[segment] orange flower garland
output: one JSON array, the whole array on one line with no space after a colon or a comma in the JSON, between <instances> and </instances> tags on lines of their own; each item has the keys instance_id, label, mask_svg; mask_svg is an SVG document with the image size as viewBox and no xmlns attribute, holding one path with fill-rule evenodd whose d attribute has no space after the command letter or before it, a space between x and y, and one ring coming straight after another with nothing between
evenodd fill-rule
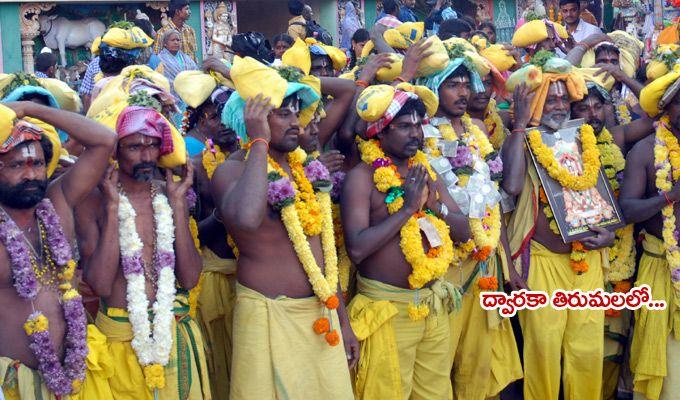
<instances>
[{"instance_id":1,"label":"orange flower garland","mask_svg":"<svg viewBox=\"0 0 680 400\"><path fill-rule=\"evenodd\" d=\"M498 284L498 280L497 278L493 276L488 276L490 277L483 277L478 280L478 286L481 290L494 291L498 290L499 285Z\"/></svg>"}]
</instances>

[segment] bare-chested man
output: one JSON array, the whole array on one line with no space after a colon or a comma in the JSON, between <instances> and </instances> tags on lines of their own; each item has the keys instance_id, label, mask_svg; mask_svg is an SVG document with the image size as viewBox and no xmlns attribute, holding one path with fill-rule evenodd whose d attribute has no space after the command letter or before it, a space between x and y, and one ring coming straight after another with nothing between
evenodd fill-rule
<instances>
[{"instance_id":1,"label":"bare-chested man","mask_svg":"<svg viewBox=\"0 0 680 400\"><path fill-rule=\"evenodd\" d=\"M543 79L536 91L545 94L545 101L531 102L534 95L523 83L516 89L514 95L514 129L510 137L506 139L503 149L504 174L503 187L508 194L519 197L508 226L508 233L513 259L521 258L522 278L528 277L527 283L530 290L544 291L550 295L556 290L593 290L604 287L602 249L613 244L615 234L597 226L590 227L595 235L581 240L581 246L564 243L558 233L555 223L550 223L547 200L544 196L536 170L525 146L526 127L539 125L547 130L540 140L550 137L570 119L570 102L581 98L587 90L582 77L573 70L567 74L543 73ZM557 399L560 391L560 375L565 398L599 399L601 395L604 310L557 310L547 307L537 310L527 311L520 315L524 340L524 395L526 399ZM564 186L569 184L562 174L555 178L567 191L578 194L582 192ZM571 141L569 145L583 170L580 149ZM515 281L520 280L518 286L524 286L516 271L511 270ZM548 157L556 157L551 149ZM569 174L573 179L574 172L569 170ZM581 138L584 130L580 129Z\"/></svg>"},{"instance_id":2,"label":"bare-chested man","mask_svg":"<svg viewBox=\"0 0 680 400\"><path fill-rule=\"evenodd\" d=\"M187 291L197 284L201 270L201 262L189 229L189 213L186 192L192 185L193 170L191 162L184 167L182 179L175 182L169 169L165 169L165 182L153 180L159 165L170 167L181 163L180 149L173 148L170 123L154 109L141 106L127 106L117 118L118 145L114 154L118 168L110 167L99 189L93 192L78 209L78 223L81 251L84 263L84 280L102 300L95 324L106 336L113 361L114 375L107 379L114 397L149 399L156 395L164 399L210 399L210 391L201 335L198 326L188 315Z\"/></svg>"},{"instance_id":3,"label":"bare-chested man","mask_svg":"<svg viewBox=\"0 0 680 400\"><path fill-rule=\"evenodd\" d=\"M95 187L106 167L106 161L115 143L115 134L103 126L73 113L61 111L30 102L0 104L0 211L2 223L0 258L0 300L3 306L0 312L0 374L5 380L1 386L7 397L18 396L24 399L50 399L75 393L85 374L85 353L64 362L64 352L79 351L75 346L84 345L86 322L82 304L69 306L70 312L67 316L62 305L66 293L62 287L73 273L64 262L73 257L70 247L74 242L74 222L73 209ZM48 185L48 178L54 170L59 157L59 139L51 125L68 133L87 147L76 164L62 176ZM31 347L36 338L28 338L24 325L29 317L39 311L49 322L47 329L51 350L42 349L37 355ZM63 235L65 248L57 249L55 231ZM37 218L37 210L41 210L43 217ZM50 355L55 358L59 365L54 365Z\"/></svg>"},{"instance_id":4,"label":"bare-chested man","mask_svg":"<svg viewBox=\"0 0 680 400\"><path fill-rule=\"evenodd\" d=\"M503 176L502 161L488 137L485 124L465 113L471 108L484 114L490 102L492 79L491 74L481 77L471 64L468 68L461 57L450 61L445 70L428 78L427 85L440 96L436 117L430 121L437 129L439 137L427 138L426 150L441 174L456 175L446 183L456 202L463 205L463 213L469 217L472 239L455 247L461 258L445 278L463 290L462 310L451 315L451 330L452 376L455 397L463 399L480 399L496 396L507 384L522 377L520 361L509 320L492 315L493 323L484 323L490 316L479 304L478 295L481 290L501 290L507 274L509 261L500 201L499 183ZM498 142L492 142L500 147L505 133L501 122L499 129L493 128ZM478 384L481 376L486 377Z\"/></svg>"},{"instance_id":5,"label":"bare-chested man","mask_svg":"<svg viewBox=\"0 0 680 400\"><path fill-rule=\"evenodd\" d=\"M369 122L365 135L370 139L359 145L362 161L347 176L342 197L341 207L346 246L351 259L358 268L357 293L349 307L352 324L362 343L362 360L356 379L356 394L358 398L448 399L450 395L449 315L459 298L458 290L443 279L453 259L453 241L467 241L470 236L468 222L448 193L443 179L434 172L421 149L423 144L423 120L427 114L422 98L427 98L429 114L435 113L437 104L435 95L424 87L377 85L364 90L357 103L358 116ZM420 232L422 227L427 239Z\"/></svg>"},{"instance_id":6,"label":"bare-chested man","mask_svg":"<svg viewBox=\"0 0 680 400\"><path fill-rule=\"evenodd\" d=\"M678 224L675 219L680 215L675 205L680 199L680 185L677 172L680 167L677 163L678 139L680 135L680 99L678 81L680 73L675 70L657 79L643 89L640 96L640 106L652 117L660 116L655 134L638 142L628 154L623 183L619 199L626 222L639 224L643 229L643 253L640 262L635 286L646 284L650 286L654 300L664 300L667 305L666 310L652 311L643 308L635 312L635 324L631 349L630 367L634 375L636 396L641 395L646 399L671 399L677 397L677 384L680 374L676 360L680 357L680 342L677 338L680 327L677 305L680 298L678 291L679 271L677 240Z\"/></svg>"},{"instance_id":7,"label":"bare-chested man","mask_svg":"<svg viewBox=\"0 0 680 400\"><path fill-rule=\"evenodd\" d=\"M317 185L329 179L327 169L319 162L306 159L304 151L298 148L300 131L299 112L311 107L320 97L307 85L287 82L274 71L247 59L235 61L230 77L238 88L246 79L250 89L267 80L287 88L285 95L271 101L263 96L270 88L260 88L258 94L244 100L239 93L233 94L226 107L235 119L243 118L242 131L236 128L238 134L248 138L248 151L237 152L217 170L212 180L213 192L221 219L234 239L239 252L234 320L231 399L287 398L322 398L353 399L348 367L358 362L358 344L350 327L339 292L330 209L330 197Z\"/></svg>"}]
</instances>

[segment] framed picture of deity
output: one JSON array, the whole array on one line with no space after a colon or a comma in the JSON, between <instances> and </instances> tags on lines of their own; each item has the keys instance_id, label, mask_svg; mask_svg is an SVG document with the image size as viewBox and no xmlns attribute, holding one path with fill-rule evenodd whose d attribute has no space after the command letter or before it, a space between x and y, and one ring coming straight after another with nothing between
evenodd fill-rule
<instances>
[{"instance_id":1,"label":"framed picture of deity","mask_svg":"<svg viewBox=\"0 0 680 400\"><path fill-rule=\"evenodd\" d=\"M588 227L594 225L613 231L626 225L610 185L601 168L600 169L595 187L581 191L572 190L564 187L549 175L545 168L538 162L527 139L527 146L559 231L564 242L568 243L596 235ZM550 148L558 164L569 171L573 175L580 175L584 172L581 157L581 150L577 140L579 129L584 123L583 119L567 121L564 128L552 133L539 129L544 144ZM539 200L539 207L544 207L543 202Z\"/></svg>"}]
</instances>

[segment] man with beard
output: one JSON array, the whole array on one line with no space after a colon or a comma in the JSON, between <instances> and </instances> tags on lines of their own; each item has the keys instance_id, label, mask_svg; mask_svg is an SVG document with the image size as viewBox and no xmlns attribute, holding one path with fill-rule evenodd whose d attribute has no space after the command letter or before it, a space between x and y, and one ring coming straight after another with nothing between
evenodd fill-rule
<instances>
[{"instance_id":1,"label":"man with beard","mask_svg":"<svg viewBox=\"0 0 680 400\"><path fill-rule=\"evenodd\" d=\"M588 93L583 100L571 103L571 114L574 119L583 118L593 129L597 138L601 164L615 196L618 197L620 184L622 183L625 164L624 151L624 144L627 140L629 146L653 132L652 120L648 118L639 119L629 124L607 128L605 124L607 105L611 105L611 99L605 89L593 82L587 82ZM607 310L605 320L605 334L603 376L603 399L614 398L618 382L625 349L621 338L628 338L630 314L627 309L619 312ZM626 291L630 286L629 280L635 272L635 260L634 226L632 224L615 231L616 239L609 251L609 267L607 287L609 291Z\"/></svg>"},{"instance_id":2,"label":"man with beard","mask_svg":"<svg viewBox=\"0 0 680 400\"><path fill-rule=\"evenodd\" d=\"M461 299L457 289L443 279L454 258L453 241L466 241L470 234L467 219L461 213L446 189L444 180L431 168L426 156L420 149L423 144L423 119L437 111L437 97L425 87L402 83L395 87L384 85L371 86L362 92L356 107L359 116L369 123L365 133L369 139L359 143L362 162L348 173L342 196L341 211L346 245L350 259L357 267L357 294L348 307L352 324L362 345L361 363L355 379L357 399L391 398L412 398L433 399L450 397L449 315Z\"/></svg>"},{"instance_id":3,"label":"man with beard","mask_svg":"<svg viewBox=\"0 0 680 400\"><path fill-rule=\"evenodd\" d=\"M227 75L240 90L230 96L224 111L225 121L246 143L246 149L235 153L218 168L212 180L212 190L220 217L238 249L238 256L230 399L309 398L353 399L348 364L352 366L358 361L358 346L340 298L330 199L330 177L326 167L299 148L300 116L312 114L319 97L308 85L284 80L276 70L269 68L250 58L237 59Z\"/></svg>"},{"instance_id":4,"label":"man with beard","mask_svg":"<svg viewBox=\"0 0 680 400\"><path fill-rule=\"evenodd\" d=\"M677 361L680 357L680 342L678 338L680 327L677 305L680 298L678 291L679 272L677 237L678 226L675 205L680 199L680 186L678 179L677 151L680 134L680 70L676 68L655 80L643 89L640 96L640 106L652 117L660 117L655 134L638 142L629 153L619 200L627 223L639 223L644 230L643 253L640 262L635 286L646 284L651 288L654 300L664 300L667 307L663 310L652 311L645 308L635 311L635 324L631 349L630 367L634 375L634 391L648 399L671 399L677 397L677 383L680 372Z\"/></svg>"},{"instance_id":5,"label":"man with beard","mask_svg":"<svg viewBox=\"0 0 680 400\"><path fill-rule=\"evenodd\" d=\"M464 399L482 399L495 396L508 384L522 377L520 361L509 319L503 319L482 309L478 300L479 291L503 291L502 284L508 277L509 254L501 217L499 183L503 176L503 163L487 137L484 124L466 114L470 98L486 91L475 67L456 57L443 71L428 78L425 83L439 96L439 108L431 123L438 131L439 139L433 137L426 139L426 150L442 173L456 175L446 183L456 202L468 217L472 236L470 240L456 245L458 264L449 270L445 279L463 290L462 309L451 315L451 354L454 397Z\"/></svg>"},{"instance_id":6,"label":"man with beard","mask_svg":"<svg viewBox=\"0 0 680 400\"><path fill-rule=\"evenodd\" d=\"M86 317L80 298L67 281L73 277L75 267L71 246L74 242L74 223L73 208L83 200L96 184L106 168L108 157L115 143L115 134L101 125L74 113L61 111L30 102L10 102L0 106L0 195L1 233L0 296L3 306L0 312L0 376L6 377L1 387L8 398L53 399L77 393L85 377L87 349L86 336ZM55 129L63 129L87 147L79 159L63 176L48 185L48 180L58 163L60 144ZM87 362L97 366L96 357L106 357L93 349ZM90 391L94 388L85 383L83 393L93 395L104 394ZM103 336L94 329L89 331L88 340ZM70 354L63 364L64 354ZM39 321L42 327L34 325Z\"/></svg>"},{"instance_id":7,"label":"man with beard","mask_svg":"<svg viewBox=\"0 0 680 400\"><path fill-rule=\"evenodd\" d=\"M101 299L95 324L108 337L108 349L113 359L113 375L103 385L108 384L115 398L211 399L201 333L198 326L189 316L188 291L197 284L201 270L201 259L195 247L189 227L189 209L186 194L193 181L193 168L190 161L183 169L181 180L175 182L170 169L184 163L186 156L179 134L161 114L152 108L140 105L126 105L116 118L116 129L119 139L114 155L117 165L109 168L100 186L78 208L78 227L84 267L83 279ZM165 182L155 180L159 167L165 168Z\"/></svg>"},{"instance_id":8,"label":"man with beard","mask_svg":"<svg viewBox=\"0 0 680 400\"><path fill-rule=\"evenodd\" d=\"M593 290L604 287L602 249L611 246L614 241L614 234L600 227L590 226L595 235L569 245L562 241L533 163L525 145L525 136L529 136L531 149L544 168L548 161L561 166L549 169L550 176L562 186L562 191L575 196L594 189L600 167L599 159L581 158L585 151L597 153L596 138L587 124L579 128L580 150L575 142L561 141L569 150L577 170L590 172L572 171L555 159L554 151L542 142L555 137L555 131L561 128L570 118L570 102L581 100L587 91L583 78L570 68L569 73L557 74L543 71L541 82L533 94L523 82L514 91L514 130L503 146L504 177L503 187L508 194L519 197L508 225L508 233L512 257L521 268L520 285L552 295L555 290ZM548 307L520 313L524 343L524 395L526 399L558 399L560 390L560 375L565 398L599 399L601 394L603 345L604 312L595 310L557 310ZM527 127L540 126L546 130L545 134ZM521 281L528 275L527 282Z\"/></svg>"}]
</instances>

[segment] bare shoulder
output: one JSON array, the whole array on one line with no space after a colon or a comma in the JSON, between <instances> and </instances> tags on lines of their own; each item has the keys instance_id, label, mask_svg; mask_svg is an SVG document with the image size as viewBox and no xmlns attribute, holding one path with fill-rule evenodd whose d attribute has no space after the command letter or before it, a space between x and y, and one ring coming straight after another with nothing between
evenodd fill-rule
<instances>
[{"instance_id":1,"label":"bare shoulder","mask_svg":"<svg viewBox=\"0 0 680 400\"><path fill-rule=\"evenodd\" d=\"M628 154L626 158L627 163L632 167L639 167L648 164L652 162L654 157L654 153L655 135L651 135L637 142L631 149Z\"/></svg>"},{"instance_id":2,"label":"bare shoulder","mask_svg":"<svg viewBox=\"0 0 680 400\"><path fill-rule=\"evenodd\" d=\"M360 183L364 181L372 181L373 172L372 168L363 162L360 162L347 173L346 181L351 179L355 182Z\"/></svg>"}]
</instances>

